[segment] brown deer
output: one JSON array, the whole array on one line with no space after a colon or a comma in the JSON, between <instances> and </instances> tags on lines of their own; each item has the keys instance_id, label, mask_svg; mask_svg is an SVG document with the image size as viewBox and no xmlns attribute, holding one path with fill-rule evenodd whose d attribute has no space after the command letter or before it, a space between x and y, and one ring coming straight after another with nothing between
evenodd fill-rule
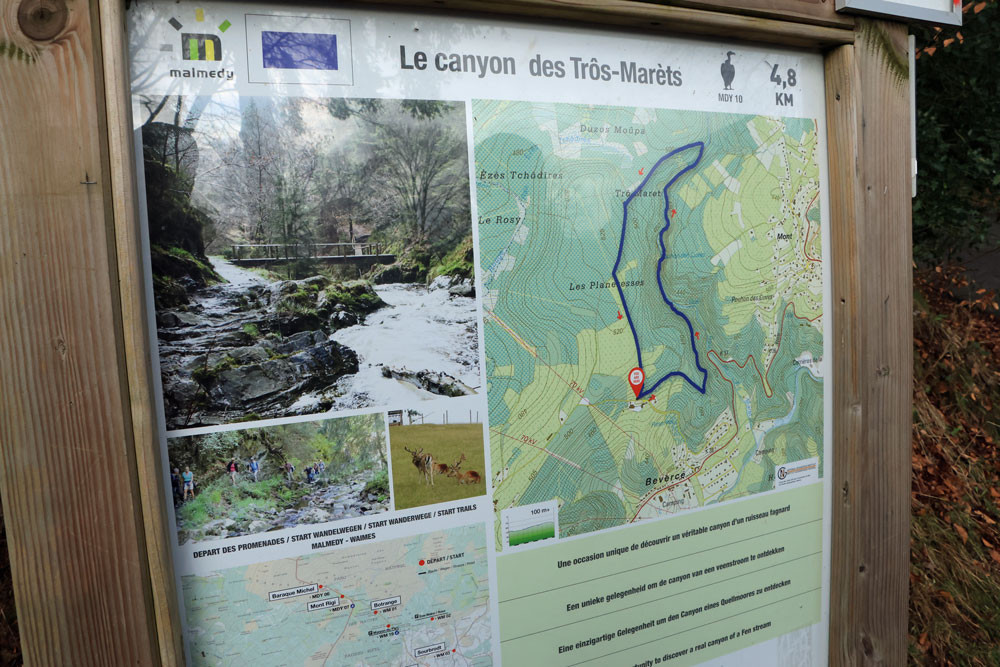
<instances>
[{"instance_id":1,"label":"brown deer","mask_svg":"<svg viewBox=\"0 0 1000 667\"><path fill-rule=\"evenodd\" d=\"M412 462L419 472L423 473L425 482L434 485L433 477L435 470L433 459L431 453L423 454L423 447L416 451L404 447L404 450L411 454L412 458Z\"/></svg>"},{"instance_id":2,"label":"brown deer","mask_svg":"<svg viewBox=\"0 0 1000 667\"><path fill-rule=\"evenodd\" d=\"M465 460L465 456L463 453L460 458L451 468L448 475L456 478L459 484L479 484L482 478L478 472L473 470L465 471L461 471L461 463Z\"/></svg>"},{"instance_id":3,"label":"brown deer","mask_svg":"<svg viewBox=\"0 0 1000 667\"><path fill-rule=\"evenodd\" d=\"M439 463L435 462L433 465L435 474L440 475L449 475L450 468L452 467L445 463Z\"/></svg>"}]
</instances>

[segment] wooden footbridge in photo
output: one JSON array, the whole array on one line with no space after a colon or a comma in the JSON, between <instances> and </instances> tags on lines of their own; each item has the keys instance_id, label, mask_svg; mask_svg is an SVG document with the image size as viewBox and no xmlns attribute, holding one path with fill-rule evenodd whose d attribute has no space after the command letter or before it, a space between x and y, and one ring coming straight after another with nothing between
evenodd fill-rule
<instances>
[{"instance_id":1,"label":"wooden footbridge in photo","mask_svg":"<svg viewBox=\"0 0 1000 667\"><path fill-rule=\"evenodd\" d=\"M383 244L370 242L348 243L271 244L235 244L231 246L232 254L230 261L237 265L258 266L307 259L331 263L350 264L361 266L371 266L377 264L393 264L396 258L394 254L384 252Z\"/></svg>"}]
</instances>

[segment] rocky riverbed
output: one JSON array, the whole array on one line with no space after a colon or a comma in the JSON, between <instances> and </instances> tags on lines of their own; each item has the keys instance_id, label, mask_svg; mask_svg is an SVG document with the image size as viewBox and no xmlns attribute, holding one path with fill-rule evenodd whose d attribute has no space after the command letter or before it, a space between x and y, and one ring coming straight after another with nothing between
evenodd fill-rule
<instances>
[{"instance_id":1,"label":"rocky riverbed","mask_svg":"<svg viewBox=\"0 0 1000 667\"><path fill-rule=\"evenodd\" d=\"M389 510L389 497L381 499L363 490L374 475L374 471L364 471L341 482L333 483L316 482L314 490L300 499L294 508L280 509L250 506L244 508L238 516L216 519L199 526L189 526L179 519L177 528L180 543L238 536L294 527L299 525L321 523L380 513ZM295 481L296 485L306 483Z\"/></svg>"},{"instance_id":2,"label":"rocky riverbed","mask_svg":"<svg viewBox=\"0 0 1000 667\"><path fill-rule=\"evenodd\" d=\"M402 396L434 397L473 394L479 384L475 299L471 297L471 284L439 279L430 286L403 284L373 286L365 281L334 282L322 276L272 282L219 258L212 258L213 269L227 281L190 292L187 304L156 313L167 430L245 420L318 413L331 410L389 405Z\"/></svg>"}]
</instances>

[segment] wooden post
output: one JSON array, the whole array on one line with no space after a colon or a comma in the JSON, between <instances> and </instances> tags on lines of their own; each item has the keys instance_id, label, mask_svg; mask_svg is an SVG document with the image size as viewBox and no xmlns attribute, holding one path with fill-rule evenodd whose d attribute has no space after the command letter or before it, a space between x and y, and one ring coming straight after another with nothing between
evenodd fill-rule
<instances>
[{"instance_id":1,"label":"wooden post","mask_svg":"<svg viewBox=\"0 0 1000 667\"><path fill-rule=\"evenodd\" d=\"M23 651L28 664L53 665L93 664L150 665L160 661L136 456L125 353L130 339L124 332L111 192L108 131L97 4L71 0L4 0L0 22L0 220L0 478Z\"/></svg>"},{"instance_id":2,"label":"wooden post","mask_svg":"<svg viewBox=\"0 0 1000 667\"><path fill-rule=\"evenodd\" d=\"M855 45L839 47L827 55L826 72L831 191L834 339L834 434L830 652L832 665L905 665L907 637L912 369L912 306L909 112L907 81L906 34L905 25L859 19Z\"/></svg>"}]
</instances>

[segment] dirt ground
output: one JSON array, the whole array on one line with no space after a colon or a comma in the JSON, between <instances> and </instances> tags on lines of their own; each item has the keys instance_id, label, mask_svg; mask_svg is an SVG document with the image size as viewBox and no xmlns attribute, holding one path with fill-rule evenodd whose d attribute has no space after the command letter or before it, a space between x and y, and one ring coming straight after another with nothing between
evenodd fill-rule
<instances>
[{"instance_id":1,"label":"dirt ground","mask_svg":"<svg viewBox=\"0 0 1000 667\"><path fill-rule=\"evenodd\" d=\"M7 667L19 666L23 664L15 605L6 533L3 521L3 512L0 506L0 665Z\"/></svg>"}]
</instances>

